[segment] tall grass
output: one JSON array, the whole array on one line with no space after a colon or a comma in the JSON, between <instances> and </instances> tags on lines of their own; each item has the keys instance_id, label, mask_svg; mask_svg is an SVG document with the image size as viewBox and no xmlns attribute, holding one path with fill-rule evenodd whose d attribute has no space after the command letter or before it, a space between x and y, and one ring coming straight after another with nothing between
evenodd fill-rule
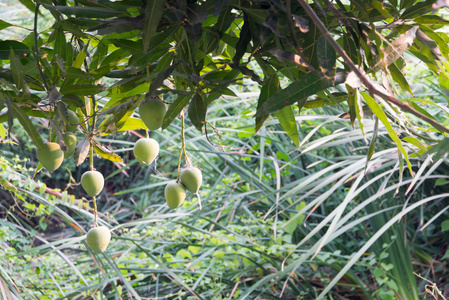
<instances>
[{"instance_id":1,"label":"tall grass","mask_svg":"<svg viewBox=\"0 0 449 300\"><path fill-rule=\"evenodd\" d=\"M435 186L436 180L447 179L447 157L431 162L426 156L412 156L414 179L403 167L397 151L383 128L379 127L376 151L367 165L367 144L359 128L353 129L347 121L337 118L334 108L322 110L318 116L311 110L297 117L302 145L297 149L275 119L269 121L259 133L254 134L252 116L248 114L256 103L242 92L239 98L217 101L208 111L208 119L222 137L208 126L208 140L191 125L186 130L188 156L204 173L204 183L200 191L202 210L192 194L178 210L172 212L165 204L163 193L165 182L176 177L180 145L180 123L177 119L167 130L150 133L161 145L161 155L153 167L142 167L136 163L130 151L138 138L135 134L120 135L102 141L111 145L126 161L118 167L108 162L98 164L107 178L106 190L99 199L100 223L111 227L113 238L106 253L98 255L90 252L83 240L93 221L93 214L78 187L74 187L76 199L51 188L34 188L36 183L29 179L30 170L15 171L16 165L3 159L1 177L19 187L16 192L2 192L2 229L1 290L19 299L135 299L185 298L190 299L324 299L419 299L427 282L414 275L413 270L434 283L447 294L447 268L437 264L447 247L447 237L438 229L447 212L432 220L433 215L449 206L446 186ZM364 129L369 141L376 125L366 118ZM419 152L415 145L406 144L410 153ZM431 263L434 272L428 272Z\"/></svg>"}]
</instances>

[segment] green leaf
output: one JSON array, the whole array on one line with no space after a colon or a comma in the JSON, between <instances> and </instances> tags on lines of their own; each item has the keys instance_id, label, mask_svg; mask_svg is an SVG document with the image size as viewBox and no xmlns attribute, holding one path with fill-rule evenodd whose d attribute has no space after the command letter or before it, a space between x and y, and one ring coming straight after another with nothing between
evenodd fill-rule
<instances>
[{"instance_id":1,"label":"green leaf","mask_svg":"<svg viewBox=\"0 0 449 300\"><path fill-rule=\"evenodd\" d=\"M200 93L201 94L197 93L193 98L190 104L188 111L188 113L190 120L195 127L200 131L201 131L205 121L206 111L206 109L204 99L204 94Z\"/></svg>"},{"instance_id":2,"label":"green leaf","mask_svg":"<svg viewBox=\"0 0 449 300\"><path fill-rule=\"evenodd\" d=\"M302 224L305 218L305 215L303 214L296 216L296 213L290 213L290 220L289 224L284 227L283 226L283 231L288 232L286 233L292 234L296 228ZM304 202L300 202L297 206L296 204L295 210L298 212L302 210L306 207L306 203Z\"/></svg>"},{"instance_id":3,"label":"green leaf","mask_svg":"<svg viewBox=\"0 0 449 300\"><path fill-rule=\"evenodd\" d=\"M66 59L66 44L65 35L62 28L59 25L54 31L55 42L54 45L54 55L58 55L60 57L65 61Z\"/></svg>"},{"instance_id":4,"label":"green leaf","mask_svg":"<svg viewBox=\"0 0 449 300\"><path fill-rule=\"evenodd\" d=\"M449 184L449 180L444 178L438 178L435 182L435 186L441 186Z\"/></svg>"},{"instance_id":5,"label":"green leaf","mask_svg":"<svg viewBox=\"0 0 449 300\"><path fill-rule=\"evenodd\" d=\"M289 106L285 107L279 111L274 113L275 115L278 119L281 125L288 135L292 140L297 147L299 147L299 135L296 121L292 106Z\"/></svg>"},{"instance_id":6,"label":"green leaf","mask_svg":"<svg viewBox=\"0 0 449 300\"><path fill-rule=\"evenodd\" d=\"M98 128L103 136L117 131L121 129L137 107L139 103L138 99L133 99L128 101L114 106L102 112L101 114L112 114L105 119ZM128 99L122 99L122 101L126 101Z\"/></svg>"},{"instance_id":7,"label":"green leaf","mask_svg":"<svg viewBox=\"0 0 449 300\"><path fill-rule=\"evenodd\" d=\"M150 92L148 92L150 96L155 96L155 93L157 90L163 83L166 78L171 75L171 73L175 70L178 65L178 63L174 63L158 73L154 81L150 84L149 91Z\"/></svg>"},{"instance_id":8,"label":"green leaf","mask_svg":"<svg viewBox=\"0 0 449 300\"><path fill-rule=\"evenodd\" d=\"M86 84L74 84L65 86L60 89L60 93L63 94L84 95L91 95L99 93L102 89L101 87L94 84L90 84L84 83Z\"/></svg>"},{"instance_id":9,"label":"green leaf","mask_svg":"<svg viewBox=\"0 0 449 300\"><path fill-rule=\"evenodd\" d=\"M304 104L304 108L320 108L320 107L336 105L345 101L348 99L348 94L344 92L335 92L337 93L332 93L326 98L319 96L315 99L308 101Z\"/></svg>"},{"instance_id":10,"label":"green leaf","mask_svg":"<svg viewBox=\"0 0 449 300\"><path fill-rule=\"evenodd\" d=\"M141 43L135 41L124 39L109 39L108 41L115 45L117 47L132 53L136 51L141 49L142 47Z\"/></svg>"},{"instance_id":11,"label":"green leaf","mask_svg":"<svg viewBox=\"0 0 449 300\"><path fill-rule=\"evenodd\" d=\"M416 138L412 136L406 136L408 137L404 137L403 140L417 147L421 150L425 152L427 151L427 149L425 145L420 141Z\"/></svg>"},{"instance_id":12,"label":"green leaf","mask_svg":"<svg viewBox=\"0 0 449 300\"><path fill-rule=\"evenodd\" d=\"M123 125L118 131L126 131L142 129L148 129L142 120L143 119L138 118L128 118Z\"/></svg>"},{"instance_id":13,"label":"green leaf","mask_svg":"<svg viewBox=\"0 0 449 300\"><path fill-rule=\"evenodd\" d=\"M164 114L164 119L162 125L162 129L164 129L168 127L171 123L178 115L185 106L187 105L191 98L191 96L178 96L176 100L170 105L165 115Z\"/></svg>"},{"instance_id":14,"label":"green leaf","mask_svg":"<svg viewBox=\"0 0 449 300\"><path fill-rule=\"evenodd\" d=\"M398 83L401 88L409 92L413 95L413 93L409 84L403 73L401 71L397 66L396 63L392 63L388 68L393 79L396 83Z\"/></svg>"},{"instance_id":15,"label":"green leaf","mask_svg":"<svg viewBox=\"0 0 449 300\"><path fill-rule=\"evenodd\" d=\"M18 56L23 56L31 51L30 50L25 44L14 40L3 40L5 41L0 41L0 60L5 60L9 59L9 57L11 50L13 50L15 55Z\"/></svg>"},{"instance_id":16,"label":"green leaf","mask_svg":"<svg viewBox=\"0 0 449 300\"><path fill-rule=\"evenodd\" d=\"M58 22L64 31L67 31L77 36L78 37L86 37L86 34L81 30L80 26L72 22L72 20L62 20Z\"/></svg>"},{"instance_id":17,"label":"green leaf","mask_svg":"<svg viewBox=\"0 0 449 300\"><path fill-rule=\"evenodd\" d=\"M251 34L249 22L246 15L244 23L240 32L240 36L238 41L235 47L235 54L233 58L233 62L236 66L240 64L240 60L246 52L247 51L247 47L249 44L251 40Z\"/></svg>"},{"instance_id":18,"label":"green leaf","mask_svg":"<svg viewBox=\"0 0 449 300\"><path fill-rule=\"evenodd\" d=\"M368 150L366 162L365 166L365 170L367 169L368 165L369 162L371 158L375 151L375 146L377 139L379 126L378 125L378 120L380 120L376 117L375 116L375 121L373 133L371 138Z\"/></svg>"},{"instance_id":19,"label":"green leaf","mask_svg":"<svg viewBox=\"0 0 449 300\"><path fill-rule=\"evenodd\" d=\"M86 158L89 153L90 145L90 141L88 137L86 137L79 141L75 149L74 154L74 159L76 166L78 166L84 162Z\"/></svg>"},{"instance_id":20,"label":"green leaf","mask_svg":"<svg viewBox=\"0 0 449 300\"><path fill-rule=\"evenodd\" d=\"M348 91L349 91L347 100L348 104L349 110L350 121L353 128L355 127L355 120L357 117L357 113L356 109L357 103L356 104L357 98L357 91L348 86L347 87Z\"/></svg>"},{"instance_id":21,"label":"green leaf","mask_svg":"<svg viewBox=\"0 0 449 300\"><path fill-rule=\"evenodd\" d=\"M449 230L449 220L446 220L442 222L441 225L441 232L444 232Z\"/></svg>"},{"instance_id":22,"label":"green leaf","mask_svg":"<svg viewBox=\"0 0 449 300\"><path fill-rule=\"evenodd\" d=\"M150 42L153 36L157 29L160 20L163 14L165 4L166 0L147 0L145 8L145 14L143 34L142 40L144 49L146 52L149 48Z\"/></svg>"},{"instance_id":23,"label":"green leaf","mask_svg":"<svg viewBox=\"0 0 449 300\"><path fill-rule=\"evenodd\" d=\"M116 17L122 15L123 13L119 11L107 8L97 7L87 7L77 6L73 7L69 6L56 6L45 4L41 4L45 7L50 10L56 10L65 15L70 16L74 15L79 18L107 18Z\"/></svg>"},{"instance_id":24,"label":"green leaf","mask_svg":"<svg viewBox=\"0 0 449 300\"><path fill-rule=\"evenodd\" d=\"M449 138L445 138L442 140L437 144L431 147L427 154L430 154L435 153L435 157L434 158L435 160L438 159L447 153L449 153Z\"/></svg>"},{"instance_id":25,"label":"green leaf","mask_svg":"<svg viewBox=\"0 0 449 300\"><path fill-rule=\"evenodd\" d=\"M336 53L334 49L323 35L317 41L317 58L318 62L321 72L325 75L328 80L334 80L336 73L336 57L337 59Z\"/></svg>"},{"instance_id":26,"label":"green leaf","mask_svg":"<svg viewBox=\"0 0 449 300\"><path fill-rule=\"evenodd\" d=\"M413 21L418 24L426 24L435 25L439 24L444 25L449 25L449 20L448 20L436 15L423 15L415 18Z\"/></svg>"},{"instance_id":27,"label":"green leaf","mask_svg":"<svg viewBox=\"0 0 449 300\"><path fill-rule=\"evenodd\" d=\"M286 106L292 105L300 99L306 98L334 85L331 81L326 79L326 78L321 72L314 71L307 74L305 74L285 88L286 89L281 90L266 100L257 111L256 117L266 115L279 110Z\"/></svg>"},{"instance_id":28,"label":"green leaf","mask_svg":"<svg viewBox=\"0 0 449 300\"><path fill-rule=\"evenodd\" d=\"M12 48L9 57L11 70L12 72L14 82L18 90L22 90L24 93L28 94L28 90L25 79L26 77L25 73L21 64L19 60L16 56L13 50Z\"/></svg>"},{"instance_id":29,"label":"green leaf","mask_svg":"<svg viewBox=\"0 0 449 300\"><path fill-rule=\"evenodd\" d=\"M365 100L373 112L385 126L389 135L394 142L395 142L397 146L399 151L401 152L405 159L407 163L408 168L411 174L413 175L413 170L406 151L403 146L401 141L398 137L396 131L393 129L384 112L378 103L369 95L365 93L362 93L363 96Z\"/></svg>"},{"instance_id":30,"label":"green leaf","mask_svg":"<svg viewBox=\"0 0 449 300\"><path fill-rule=\"evenodd\" d=\"M17 188L11 183L8 180L0 178L0 185L3 189L13 192L18 192Z\"/></svg>"},{"instance_id":31,"label":"green leaf","mask_svg":"<svg viewBox=\"0 0 449 300\"><path fill-rule=\"evenodd\" d=\"M449 249L448 249L442 259L449 259Z\"/></svg>"},{"instance_id":32,"label":"green leaf","mask_svg":"<svg viewBox=\"0 0 449 300\"><path fill-rule=\"evenodd\" d=\"M0 21L0 31L4 29L5 28L10 27L8 26L13 26L13 25L5 21L1 20Z\"/></svg>"},{"instance_id":33,"label":"green leaf","mask_svg":"<svg viewBox=\"0 0 449 300\"><path fill-rule=\"evenodd\" d=\"M13 111L13 115L17 118L22 126L28 134L32 140L34 144L35 145L40 149L44 147L44 145L41 137L37 130L28 117L16 104L12 103L11 102L11 107Z\"/></svg>"},{"instance_id":34,"label":"green leaf","mask_svg":"<svg viewBox=\"0 0 449 300\"><path fill-rule=\"evenodd\" d=\"M1 140L4 140L6 135L6 132L4 127L0 122L0 136Z\"/></svg>"},{"instance_id":35,"label":"green leaf","mask_svg":"<svg viewBox=\"0 0 449 300\"><path fill-rule=\"evenodd\" d=\"M436 1L432 0L425 0L427 1L420 2L406 9L400 17L400 19L411 19L415 17L425 15L432 10L432 4Z\"/></svg>"},{"instance_id":36,"label":"green leaf","mask_svg":"<svg viewBox=\"0 0 449 300\"><path fill-rule=\"evenodd\" d=\"M96 143L93 147L95 152L101 157L108 160L115 162L123 162L122 158L115 153L108 150L103 146L99 144Z\"/></svg>"},{"instance_id":37,"label":"green leaf","mask_svg":"<svg viewBox=\"0 0 449 300\"><path fill-rule=\"evenodd\" d=\"M81 97L71 94L65 94L61 99L63 102L69 105L74 105L72 106L80 107L84 106L84 102L79 98Z\"/></svg>"},{"instance_id":38,"label":"green leaf","mask_svg":"<svg viewBox=\"0 0 449 300\"><path fill-rule=\"evenodd\" d=\"M280 85L278 76L274 74L274 75L270 76L266 76L264 79L264 83L261 89L259 96L257 110L273 95L277 93L280 88ZM256 118L255 131L258 132L267 118L268 118L268 114L266 115L260 116L256 116Z\"/></svg>"},{"instance_id":39,"label":"green leaf","mask_svg":"<svg viewBox=\"0 0 449 300\"><path fill-rule=\"evenodd\" d=\"M87 52L88 44L86 44L84 48L82 50L77 56L75 60L72 65L72 67L79 69L81 68L85 60Z\"/></svg>"}]
</instances>

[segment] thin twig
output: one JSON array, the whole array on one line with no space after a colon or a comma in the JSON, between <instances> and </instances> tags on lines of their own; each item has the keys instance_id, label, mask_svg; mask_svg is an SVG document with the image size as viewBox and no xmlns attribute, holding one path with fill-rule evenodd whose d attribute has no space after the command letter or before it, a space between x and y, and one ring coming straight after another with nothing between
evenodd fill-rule
<instances>
[{"instance_id":1,"label":"thin twig","mask_svg":"<svg viewBox=\"0 0 449 300\"><path fill-rule=\"evenodd\" d=\"M351 59L341 47L333 38L327 28L316 14L312 8L307 2L306 0L298 0L299 4L304 8L306 12L313 21L314 23L323 34L323 35L328 41L335 50L343 59L346 65L354 72L370 93L376 95L380 97L386 101L395 105L402 109L404 111L412 114L424 121L425 121L433 126L437 129L443 132L449 133L449 129L441 124L435 120L416 110L407 104L377 89L366 76L364 76L360 70L356 66Z\"/></svg>"}]
</instances>

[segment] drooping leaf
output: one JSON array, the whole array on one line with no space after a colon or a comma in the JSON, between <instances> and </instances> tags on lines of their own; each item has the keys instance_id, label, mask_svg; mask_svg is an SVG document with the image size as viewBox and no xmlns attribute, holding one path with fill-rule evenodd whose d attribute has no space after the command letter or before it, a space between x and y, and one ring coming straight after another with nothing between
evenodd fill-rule
<instances>
[{"instance_id":1,"label":"drooping leaf","mask_svg":"<svg viewBox=\"0 0 449 300\"><path fill-rule=\"evenodd\" d=\"M205 121L206 112L206 108L204 98L204 94L200 93L197 93L193 98L190 104L188 111L189 118L193 125L200 131L201 131Z\"/></svg>"},{"instance_id":2,"label":"drooping leaf","mask_svg":"<svg viewBox=\"0 0 449 300\"><path fill-rule=\"evenodd\" d=\"M399 68L397 67L396 63L392 63L388 68L390 72L391 76L396 83L398 83L401 88L409 92L413 95L413 93L409 84L406 78Z\"/></svg>"},{"instance_id":3,"label":"drooping leaf","mask_svg":"<svg viewBox=\"0 0 449 300\"><path fill-rule=\"evenodd\" d=\"M327 79L332 81L335 80L336 70L336 53L334 49L323 35L317 41L317 58L318 62L321 72L325 75Z\"/></svg>"},{"instance_id":4,"label":"drooping leaf","mask_svg":"<svg viewBox=\"0 0 449 300\"><path fill-rule=\"evenodd\" d=\"M125 99L120 100L123 101L127 101L123 103L121 103L101 112L101 114L109 114L108 118L105 118L98 128L102 135L106 135L117 131L121 129L121 128L132 114L137 107L139 103L138 99L132 99L128 101Z\"/></svg>"},{"instance_id":5,"label":"drooping leaf","mask_svg":"<svg viewBox=\"0 0 449 300\"><path fill-rule=\"evenodd\" d=\"M120 131L128 131L142 129L147 129L147 127L142 120L143 119L137 118L128 118L123 125L119 130Z\"/></svg>"},{"instance_id":6,"label":"drooping leaf","mask_svg":"<svg viewBox=\"0 0 449 300\"><path fill-rule=\"evenodd\" d=\"M417 2L415 5L411 6L404 11L400 17L402 19L411 19L415 17L425 15L431 11L432 10L432 6L435 1L433 0L426 0L421 2Z\"/></svg>"},{"instance_id":7,"label":"drooping leaf","mask_svg":"<svg viewBox=\"0 0 449 300\"><path fill-rule=\"evenodd\" d=\"M383 123L388 133L391 138L397 145L398 149L405 159L409 170L411 175L413 176L412 166L409 160L408 155L402 144L401 140L398 137L396 132L393 128L387 117L382 109L378 103L369 95L365 93L361 93L369 106L378 119Z\"/></svg>"},{"instance_id":8,"label":"drooping leaf","mask_svg":"<svg viewBox=\"0 0 449 300\"><path fill-rule=\"evenodd\" d=\"M139 31L143 29L143 21L140 15L137 17L130 17L116 18L104 21L97 25L89 28L88 31L96 31L98 35L108 35L126 33Z\"/></svg>"},{"instance_id":9,"label":"drooping leaf","mask_svg":"<svg viewBox=\"0 0 449 300\"><path fill-rule=\"evenodd\" d=\"M123 162L122 158L118 155L116 153L112 152L107 149L102 145L98 143L95 143L93 147L95 152L101 157L108 160L115 162Z\"/></svg>"},{"instance_id":10,"label":"drooping leaf","mask_svg":"<svg viewBox=\"0 0 449 300\"><path fill-rule=\"evenodd\" d=\"M315 99L308 101L304 104L304 108L318 108L326 106L337 105L347 100L348 98L348 94L344 92L335 92L337 93L329 94L331 97L325 97L327 98L319 97Z\"/></svg>"},{"instance_id":11,"label":"drooping leaf","mask_svg":"<svg viewBox=\"0 0 449 300\"><path fill-rule=\"evenodd\" d=\"M72 67L79 69L81 69L82 66L85 61L86 56L87 54L88 44L86 44L83 48L78 54L72 65Z\"/></svg>"},{"instance_id":12,"label":"drooping leaf","mask_svg":"<svg viewBox=\"0 0 449 300\"><path fill-rule=\"evenodd\" d=\"M10 65L14 82L18 90L22 90L26 96L29 94L28 88L25 80L26 76L24 71L22 65L12 49L11 48L10 56L9 54Z\"/></svg>"},{"instance_id":13,"label":"drooping leaf","mask_svg":"<svg viewBox=\"0 0 449 300\"><path fill-rule=\"evenodd\" d=\"M171 123L178 115L185 106L187 105L191 98L191 96L183 96L179 95L175 101L170 105L165 115L164 114L164 119L162 125L162 129L164 129L168 127Z\"/></svg>"},{"instance_id":14,"label":"drooping leaf","mask_svg":"<svg viewBox=\"0 0 449 300\"><path fill-rule=\"evenodd\" d=\"M2 29L6 28L10 26L14 26L13 25L3 20L0 20L0 30L4 30Z\"/></svg>"},{"instance_id":15,"label":"drooping leaf","mask_svg":"<svg viewBox=\"0 0 449 300\"><path fill-rule=\"evenodd\" d=\"M50 10L56 10L65 15L70 16L74 15L79 18L107 18L116 17L122 15L123 13L119 11L112 9L100 7L93 7L73 6L75 7L69 6L56 6L45 4L42 5Z\"/></svg>"},{"instance_id":16,"label":"drooping leaf","mask_svg":"<svg viewBox=\"0 0 449 300\"><path fill-rule=\"evenodd\" d=\"M266 76L264 80L264 84L262 86L259 96L257 109L258 109L273 95L280 89L280 85L278 76L275 74L271 75L273 76ZM256 117L255 132L258 132L268 117L268 113L267 115L257 116Z\"/></svg>"},{"instance_id":17,"label":"drooping leaf","mask_svg":"<svg viewBox=\"0 0 449 300\"><path fill-rule=\"evenodd\" d=\"M240 32L240 36L238 41L235 47L235 54L233 58L233 61L235 65L239 65L240 64L240 60L243 56L247 50L247 46L248 46L251 40L251 35L249 22L246 16L244 23Z\"/></svg>"},{"instance_id":18,"label":"drooping leaf","mask_svg":"<svg viewBox=\"0 0 449 300\"><path fill-rule=\"evenodd\" d=\"M84 162L87 157L87 156L89 153L90 145L90 141L88 137L86 137L81 140L78 143L75 149L74 154L74 159L76 166L78 166Z\"/></svg>"},{"instance_id":19,"label":"drooping leaf","mask_svg":"<svg viewBox=\"0 0 449 300\"><path fill-rule=\"evenodd\" d=\"M3 125L0 123L0 141L3 140L5 140L6 132L6 131Z\"/></svg>"},{"instance_id":20,"label":"drooping leaf","mask_svg":"<svg viewBox=\"0 0 449 300\"><path fill-rule=\"evenodd\" d=\"M266 115L279 110L286 106L292 105L293 104L300 99L306 98L334 85L331 81L327 80L325 76L322 73L315 71L302 75L301 77L282 90L273 95L257 109L256 117ZM337 76L336 84L341 83Z\"/></svg>"},{"instance_id":21,"label":"drooping leaf","mask_svg":"<svg viewBox=\"0 0 449 300\"><path fill-rule=\"evenodd\" d=\"M2 40L4 41L0 41L0 60L5 60L9 59L9 57L11 50L13 50L15 55L18 56L22 56L28 53L29 53L30 49L23 43L18 41L12 40Z\"/></svg>"},{"instance_id":22,"label":"drooping leaf","mask_svg":"<svg viewBox=\"0 0 449 300\"><path fill-rule=\"evenodd\" d=\"M28 134L32 140L34 145L39 149L44 147L44 145L41 137L34 125L33 125L31 121L26 114L24 114L22 110L16 104L12 103L11 104L11 109L12 107L14 117L17 118L22 126Z\"/></svg>"},{"instance_id":23,"label":"drooping leaf","mask_svg":"<svg viewBox=\"0 0 449 300\"><path fill-rule=\"evenodd\" d=\"M357 103L356 102L357 93L356 90L349 87L347 87L348 89L348 97L347 99L349 110L350 121L353 128L355 127L355 119L357 118L356 107Z\"/></svg>"},{"instance_id":24,"label":"drooping leaf","mask_svg":"<svg viewBox=\"0 0 449 300\"><path fill-rule=\"evenodd\" d=\"M66 94L62 96L61 101L65 102L64 103L78 107L80 107L84 106L84 104L82 100L81 100L79 96L71 94Z\"/></svg>"},{"instance_id":25,"label":"drooping leaf","mask_svg":"<svg viewBox=\"0 0 449 300\"><path fill-rule=\"evenodd\" d=\"M166 78L175 70L178 65L179 64L175 63L166 68L166 69L158 73L154 81L150 84L149 91L150 96L154 96L156 91L163 83Z\"/></svg>"},{"instance_id":26,"label":"drooping leaf","mask_svg":"<svg viewBox=\"0 0 449 300\"><path fill-rule=\"evenodd\" d=\"M60 91L61 94L86 95L91 95L96 94L102 90L102 87L99 86L94 84L82 83L84 84L77 84L67 85L61 88Z\"/></svg>"},{"instance_id":27,"label":"drooping leaf","mask_svg":"<svg viewBox=\"0 0 449 300\"><path fill-rule=\"evenodd\" d=\"M59 25L53 32L55 41L54 46L54 55L58 55L60 57L65 61L66 57L66 43L65 36L63 30Z\"/></svg>"},{"instance_id":28,"label":"drooping leaf","mask_svg":"<svg viewBox=\"0 0 449 300\"><path fill-rule=\"evenodd\" d=\"M142 41L144 50L148 50L150 42L156 30L163 13L166 0L147 0L145 8L145 15Z\"/></svg>"},{"instance_id":29,"label":"drooping leaf","mask_svg":"<svg viewBox=\"0 0 449 300\"><path fill-rule=\"evenodd\" d=\"M290 138L291 138L295 145L299 147L299 136L298 129L293 110L291 106L287 106L282 109L281 110L274 113L275 115L278 119L281 125Z\"/></svg>"},{"instance_id":30,"label":"drooping leaf","mask_svg":"<svg viewBox=\"0 0 449 300\"><path fill-rule=\"evenodd\" d=\"M448 153L449 145L449 138L445 138L435 145L431 147L427 154L430 154L435 153L435 155L434 159L436 160Z\"/></svg>"},{"instance_id":31,"label":"drooping leaf","mask_svg":"<svg viewBox=\"0 0 449 300\"><path fill-rule=\"evenodd\" d=\"M374 153L375 149L375 145L377 140L379 126L378 125L378 119L379 118L375 117L375 121L374 128L370 142L368 150L366 162L365 166L365 170L366 170L369 162Z\"/></svg>"}]
</instances>

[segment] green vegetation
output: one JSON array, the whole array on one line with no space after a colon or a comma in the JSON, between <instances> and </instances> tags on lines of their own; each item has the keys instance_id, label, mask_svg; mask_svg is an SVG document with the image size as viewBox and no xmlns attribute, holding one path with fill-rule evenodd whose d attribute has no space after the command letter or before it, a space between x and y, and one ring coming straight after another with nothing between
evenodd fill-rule
<instances>
[{"instance_id":1,"label":"green vegetation","mask_svg":"<svg viewBox=\"0 0 449 300\"><path fill-rule=\"evenodd\" d=\"M109 0L48 1L19 1L0 5L0 219L0 298L13 299L443 299L449 298L449 149L449 61L445 1L233 1Z\"/></svg>"}]
</instances>

